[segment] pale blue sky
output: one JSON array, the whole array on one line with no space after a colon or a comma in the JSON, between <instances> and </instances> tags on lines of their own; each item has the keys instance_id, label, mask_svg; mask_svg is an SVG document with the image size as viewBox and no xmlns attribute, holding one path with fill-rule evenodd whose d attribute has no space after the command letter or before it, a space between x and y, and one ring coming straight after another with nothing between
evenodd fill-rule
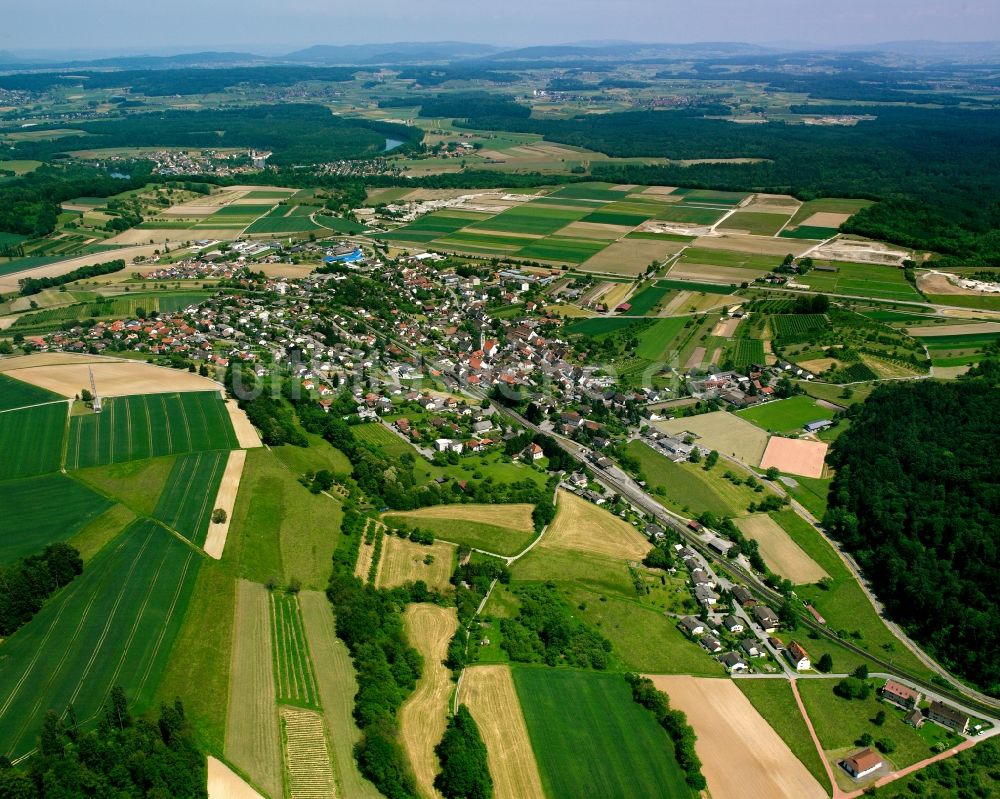
<instances>
[{"instance_id":1,"label":"pale blue sky","mask_svg":"<svg viewBox=\"0 0 1000 799\"><path fill-rule=\"evenodd\" d=\"M981 41L1000 38L1000 2L993 0L735 0L461 0L173 0L0 0L0 50L21 51L47 49L159 52L214 48L276 53L316 44L449 40L483 42L507 46L603 39L667 42L734 41L793 44L848 45L901 40Z\"/></svg>"}]
</instances>

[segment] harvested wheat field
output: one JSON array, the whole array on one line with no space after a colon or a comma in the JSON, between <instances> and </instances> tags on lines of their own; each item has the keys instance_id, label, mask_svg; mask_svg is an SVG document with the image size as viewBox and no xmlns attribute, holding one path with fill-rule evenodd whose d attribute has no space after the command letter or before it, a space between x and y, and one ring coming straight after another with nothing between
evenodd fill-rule
<instances>
[{"instance_id":1,"label":"harvested wheat field","mask_svg":"<svg viewBox=\"0 0 1000 799\"><path fill-rule=\"evenodd\" d=\"M235 400L227 398L224 403L226 410L234 429L239 446L245 449L261 447L262 443L256 430L250 422L244 411L239 408L238 404Z\"/></svg>"},{"instance_id":2,"label":"harvested wheat field","mask_svg":"<svg viewBox=\"0 0 1000 799\"><path fill-rule=\"evenodd\" d=\"M270 796L282 796L282 764L273 670L270 625L271 616L268 592L264 586L241 579L236 586L236 603L225 749L225 756L244 772Z\"/></svg>"},{"instance_id":3,"label":"harvested wheat field","mask_svg":"<svg viewBox=\"0 0 1000 799\"><path fill-rule=\"evenodd\" d=\"M17 272L12 272L0 276L0 293L18 292L19 287L19 280L26 277L36 278L60 276L68 273L78 268L120 259L128 263L137 256L151 256L158 247L149 244L142 246L125 247L111 252L104 250L97 253L71 258L54 263ZM151 231L142 231L146 233Z\"/></svg>"},{"instance_id":4,"label":"harvested wheat field","mask_svg":"<svg viewBox=\"0 0 1000 799\"><path fill-rule=\"evenodd\" d=\"M755 514L750 516L735 519L734 523L746 537L758 542L761 555L772 570L796 584L814 583L829 575L808 556L790 537L785 530L766 514Z\"/></svg>"},{"instance_id":5,"label":"harvested wheat field","mask_svg":"<svg viewBox=\"0 0 1000 799\"><path fill-rule=\"evenodd\" d=\"M518 504L456 504L432 506L413 511L401 513L394 512L392 517L398 517L417 522L422 519L446 519L490 524L524 532L534 530L532 517L533 505L526 503Z\"/></svg>"},{"instance_id":6,"label":"harvested wheat field","mask_svg":"<svg viewBox=\"0 0 1000 799\"><path fill-rule=\"evenodd\" d=\"M801 476L818 478L822 477L828 444L818 441L772 437L760 462L760 467L765 470L773 466L784 472Z\"/></svg>"},{"instance_id":7,"label":"harvested wheat field","mask_svg":"<svg viewBox=\"0 0 1000 799\"><path fill-rule=\"evenodd\" d=\"M643 535L630 525L595 505L567 491L559 490L556 516L537 546L572 550L640 561L652 547Z\"/></svg>"},{"instance_id":8,"label":"harvested wheat field","mask_svg":"<svg viewBox=\"0 0 1000 799\"><path fill-rule=\"evenodd\" d=\"M335 782L322 717L314 711L283 706L280 710L282 725L286 771L288 775L288 796L292 799L323 799L336 796Z\"/></svg>"},{"instance_id":9,"label":"harvested wheat field","mask_svg":"<svg viewBox=\"0 0 1000 799\"><path fill-rule=\"evenodd\" d=\"M805 227L816 226L814 227L838 228L850 219L852 214L837 213L831 212L818 212L813 214L799 224Z\"/></svg>"},{"instance_id":10,"label":"harvested wheat field","mask_svg":"<svg viewBox=\"0 0 1000 799\"><path fill-rule=\"evenodd\" d=\"M757 466L767 445L768 437L767 433L744 419L724 411L717 411L695 416L665 421L654 422L654 426L661 431L673 434L691 433L699 445L718 450L721 454L730 455L752 466Z\"/></svg>"},{"instance_id":11,"label":"harvested wheat field","mask_svg":"<svg viewBox=\"0 0 1000 799\"><path fill-rule=\"evenodd\" d=\"M439 767L434 748L441 739L447 726L448 704L452 686L449 670L443 665L448 645L458 626L456 609L425 603L408 605L404 614L404 625L407 639L420 653L424 660L424 670L414 692L399 710L400 738L414 771L419 793L426 799L436 799L441 794L432 786Z\"/></svg>"},{"instance_id":12,"label":"harvested wheat field","mask_svg":"<svg viewBox=\"0 0 1000 799\"><path fill-rule=\"evenodd\" d=\"M347 647L335 634L335 621L331 605L325 594L319 591L302 591L299 596L304 628L311 658L315 666L317 686L323 711L323 717L333 756L340 795L352 799L383 799L381 795L370 782L361 775L353 755L353 747L361 737L352 715L355 695L358 689L354 670Z\"/></svg>"},{"instance_id":13,"label":"harvested wheat field","mask_svg":"<svg viewBox=\"0 0 1000 799\"><path fill-rule=\"evenodd\" d=\"M264 799L264 797L224 763L209 755L207 759L207 785L208 799Z\"/></svg>"},{"instance_id":14,"label":"harvested wheat field","mask_svg":"<svg viewBox=\"0 0 1000 799\"><path fill-rule=\"evenodd\" d=\"M495 799L545 799L538 768L519 701L509 667L505 665L472 666L464 672L461 683L459 701L467 705L477 724L487 749L489 769L493 779Z\"/></svg>"},{"instance_id":15,"label":"harvested wheat field","mask_svg":"<svg viewBox=\"0 0 1000 799\"><path fill-rule=\"evenodd\" d=\"M188 372L135 361L61 354L59 363L53 364L44 356L32 355L11 360L5 370L13 377L67 397L74 397L84 388L90 388L90 373L92 372L99 395L103 397L143 394L195 391L219 391L221 385L207 378Z\"/></svg>"},{"instance_id":16,"label":"harvested wheat field","mask_svg":"<svg viewBox=\"0 0 1000 799\"><path fill-rule=\"evenodd\" d=\"M246 457L246 451L241 449L230 452L213 508L225 511L225 520L220 523L211 522L209 528L204 546L204 552L216 560L221 559L227 538L233 511L242 475Z\"/></svg>"},{"instance_id":17,"label":"harvested wheat field","mask_svg":"<svg viewBox=\"0 0 1000 799\"><path fill-rule=\"evenodd\" d=\"M703 771L711 795L716 799L825 799L827 793L756 710L739 688L730 680L679 676L649 675L658 689L668 694L672 707L685 712L697 736L696 751L703 763Z\"/></svg>"},{"instance_id":18,"label":"harvested wheat field","mask_svg":"<svg viewBox=\"0 0 1000 799\"><path fill-rule=\"evenodd\" d=\"M376 582L377 588L392 588L422 579L429 588L444 591L450 587L450 580L453 569L454 554L456 549L454 545L439 541L429 546L420 544L391 535L385 535ZM433 560L429 564L425 562L429 555Z\"/></svg>"}]
</instances>

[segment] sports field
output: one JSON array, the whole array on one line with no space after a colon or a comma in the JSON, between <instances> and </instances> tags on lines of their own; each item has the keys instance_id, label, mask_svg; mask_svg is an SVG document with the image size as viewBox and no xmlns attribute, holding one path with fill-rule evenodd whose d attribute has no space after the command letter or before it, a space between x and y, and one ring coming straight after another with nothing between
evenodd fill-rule
<instances>
[{"instance_id":1,"label":"sports field","mask_svg":"<svg viewBox=\"0 0 1000 799\"><path fill-rule=\"evenodd\" d=\"M104 401L102 413L74 416L71 422L66 468L74 469L153 457L160 455L206 450L226 450L239 447L225 404L217 392L186 392L173 394L144 395L110 398Z\"/></svg>"},{"instance_id":2,"label":"sports field","mask_svg":"<svg viewBox=\"0 0 1000 799\"><path fill-rule=\"evenodd\" d=\"M68 539L111 506L111 502L80 483L57 473L38 477L0 483L0 565L15 559L39 553L47 545Z\"/></svg>"},{"instance_id":3,"label":"sports field","mask_svg":"<svg viewBox=\"0 0 1000 799\"><path fill-rule=\"evenodd\" d=\"M60 466L62 443L64 439L68 406L62 402L0 413L0 481L33 476L57 471Z\"/></svg>"},{"instance_id":4,"label":"sports field","mask_svg":"<svg viewBox=\"0 0 1000 799\"><path fill-rule=\"evenodd\" d=\"M709 680L683 676L656 675L650 677L658 689L668 694L671 706L685 712L697 736L696 751L702 763L709 790L714 797L743 797L747 799L825 799L827 792L795 757L784 742L757 712L732 680Z\"/></svg>"},{"instance_id":5,"label":"sports field","mask_svg":"<svg viewBox=\"0 0 1000 799\"><path fill-rule=\"evenodd\" d=\"M696 439L696 443L718 451L722 454L731 455L751 466L758 465L766 447L768 438L766 433L754 425L726 411L717 411L710 413L667 421L654 422L654 426L667 433L680 434L691 433Z\"/></svg>"},{"instance_id":6,"label":"sports field","mask_svg":"<svg viewBox=\"0 0 1000 799\"><path fill-rule=\"evenodd\" d=\"M205 543L215 498L228 458L228 452L222 451L189 453L176 459L154 512L155 517L196 545L201 546Z\"/></svg>"},{"instance_id":7,"label":"sports field","mask_svg":"<svg viewBox=\"0 0 1000 799\"><path fill-rule=\"evenodd\" d=\"M94 719L113 685L122 685L139 713L146 709L154 693L184 613L201 559L195 552L150 520L138 521L89 563L85 571L43 607L36 616L3 644L4 667L0 672L0 753L16 759L33 749L44 716L50 708L61 713L71 703L81 723Z\"/></svg>"},{"instance_id":8,"label":"sports field","mask_svg":"<svg viewBox=\"0 0 1000 799\"><path fill-rule=\"evenodd\" d=\"M767 469L773 466L782 472L805 477L818 478L823 476L826 453L829 447L827 443L801 439L789 439L775 436L771 438L760 463L761 468Z\"/></svg>"},{"instance_id":9,"label":"sports field","mask_svg":"<svg viewBox=\"0 0 1000 799\"><path fill-rule=\"evenodd\" d=\"M741 411L737 411L737 415L772 433L786 433L800 432L806 423L832 419L835 412L819 404L811 397L802 395L761 404Z\"/></svg>"},{"instance_id":10,"label":"sports field","mask_svg":"<svg viewBox=\"0 0 1000 799\"><path fill-rule=\"evenodd\" d=\"M467 668L462 677L459 702L467 705L477 724L486 747L490 772L493 780L495 799L545 799L541 779L523 715L509 667L504 665L483 665Z\"/></svg>"},{"instance_id":11,"label":"sports field","mask_svg":"<svg viewBox=\"0 0 1000 799\"><path fill-rule=\"evenodd\" d=\"M630 688L621 675L563 669L517 667L512 672L546 795L553 799L576 799L587 796L626 799L656 797L663 799L689 799L694 795L674 757L672 743L651 713L633 701Z\"/></svg>"}]
</instances>

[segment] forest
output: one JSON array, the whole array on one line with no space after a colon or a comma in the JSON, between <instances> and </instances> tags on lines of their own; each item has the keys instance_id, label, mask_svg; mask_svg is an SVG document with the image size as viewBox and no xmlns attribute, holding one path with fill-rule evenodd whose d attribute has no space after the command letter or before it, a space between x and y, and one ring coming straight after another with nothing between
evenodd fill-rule
<instances>
[{"instance_id":1,"label":"forest","mask_svg":"<svg viewBox=\"0 0 1000 799\"><path fill-rule=\"evenodd\" d=\"M171 706L163 705L156 721L133 717L122 689L118 686L112 690L95 730L84 732L71 705L62 719L51 710L44 721L37 754L23 766L14 767L4 758L0 758L0 796L4 799L74 799L85 797L148 797L152 799L202 799L207 796L205 756L197 749L180 699Z\"/></svg>"},{"instance_id":2,"label":"forest","mask_svg":"<svg viewBox=\"0 0 1000 799\"><path fill-rule=\"evenodd\" d=\"M138 113L102 120L60 124L56 127L76 129L85 134L88 149L142 147L179 147L202 148L251 147L273 151L270 161L276 166L318 163L375 156L383 152L387 135L408 143L423 134L408 126L338 117L321 105L301 103L195 111L179 110L152 113ZM46 160L68 148L65 140L21 142L15 149L16 157ZM46 130L42 125L35 130Z\"/></svg>"},{"instance_id":3,"label":"forest","mask_svg":"<svg viewBox=\"0 0 1000 799\"><path fill-rule=\"evenodd\" d=\"M727 190L790 193L804 200L824 196L868 198L881 201L855 215L844 230L942 254L965 263L1000 264L1000 204L984 202L984 198L1000 196L1000 111L878 106L876 119L849 126L809 126L772 122L756 125L735 125L721 119L705 119L686 111L634 111L583 116L567 120L542 120L495 116L469 119L468 128L538 133L552 141L589 148L617 157L667 157L673 159L763 158L756 163L643 166L594 163L595 178L626 183L676 185Z\"/></svg>"},{"instance_id":4,"label":"forest","mask_svg":"<svg viewBox=\"0 0 1000 799\"><path fill-rule=\"evenodd\" d=\"M1000 487L995 454L1000 445L996 422L997 390L987 379L975 378L952 383L922 382L879 387L864 404L849 408L850 428L833 443L828 459L837 472L830 491L825 527L855 556L891 618L897 621L941 663L994 695L1000 695L1000 630L995 622L1000 611L1000 533L995 523L1000 510Z\"/></svg>"},{"instance_id":5,"label":"forest","mask_svg":"<svg viewBox=\"0 0 1000 799\"><path fill-rule=\"evenodd\" d=\"M11 564L0 567L0 636L8 637L32 618L41 608L48 597L60 588L68 584L83 571L83 562L78 551L64 542L47 546L42 553L28 557Z\"/></svg>"}]
</instances>

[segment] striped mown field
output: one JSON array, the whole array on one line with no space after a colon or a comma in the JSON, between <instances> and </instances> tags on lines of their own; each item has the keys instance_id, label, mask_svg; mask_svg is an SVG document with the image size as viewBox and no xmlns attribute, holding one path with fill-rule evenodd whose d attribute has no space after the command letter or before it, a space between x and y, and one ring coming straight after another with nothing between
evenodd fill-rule
<instances>
[{"instance_id":1,"label":"striped mown field","mask_svg":"<svg viewBox=\"0 0 1000 799\"><path fill-rule=\"evenodd\" d=\"M85 571L44 606L34 618L3 643L3 667L0 671L0 753L15 760L33 750L46 713L51 709L62 714L71 703L81 724L94 720L113 686L122 685L138 713L145 710L155 691L188 602L202 557L152 520L135 522L87 564Z\"/></svg>"},{"instance_id":2,"label":"striped mown field","mask_svg":"<svg viewBox=\"0 0 1000 799\"><path fill-rule=\"evenodd\" d=\"M223 401L216 391L115 397L104 400L102 413L74 416L71 422L66 467L72 469L136 460L163 455L206 450L229 450L239 446Z\"/></svg>"}]
</instances>

